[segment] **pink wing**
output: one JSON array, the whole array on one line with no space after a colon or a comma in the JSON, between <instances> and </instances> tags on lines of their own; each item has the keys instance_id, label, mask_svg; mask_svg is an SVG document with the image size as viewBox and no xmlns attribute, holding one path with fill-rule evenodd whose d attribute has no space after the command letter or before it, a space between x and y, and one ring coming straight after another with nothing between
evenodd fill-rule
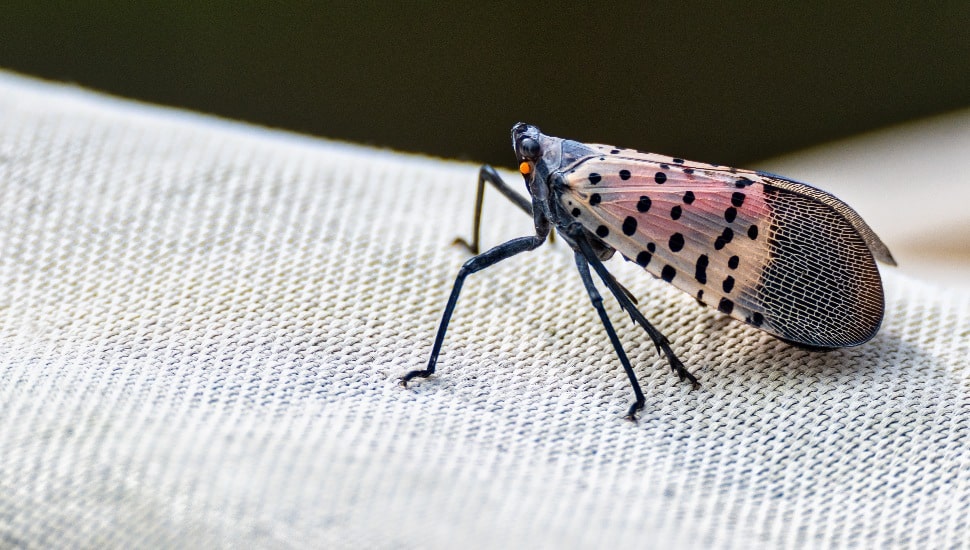
<instances>
[{"instance_id":1,"label":"pink wing","mask_svg":"<svg viewBox=\"0 0 970 550\"><path fill-rule=\"evenodd\" d=\"M880 326L884 310L883 292L875 258L894 264L885 246L853 210L831 195L807 185L769 175L602 145L589 145L603 155L586 157L561 170L567 187L560 194L561 204L571 216L630 261L722 312L793 343L826 348L856 345L871 339Z\"/></svg>"}]
</instances>

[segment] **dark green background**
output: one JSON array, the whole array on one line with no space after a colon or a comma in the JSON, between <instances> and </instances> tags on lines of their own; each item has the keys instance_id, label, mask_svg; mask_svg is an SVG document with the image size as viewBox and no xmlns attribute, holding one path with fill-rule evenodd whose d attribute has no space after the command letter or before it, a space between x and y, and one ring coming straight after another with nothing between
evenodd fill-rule
<instances>
[{"instance_id":1,"label":"dark green background","mask_svg":"<svg viewBox=\"0 0 970 550\"><path fill-rule=\"evenodd\" d=\"M622 145L726 164L739 164L897 122L970 105L970 1L900 5L834 2L794 3L743 2L701 4L634 2L581 4L421 2L407 3L174 3L101 1L7 3L0 15L0 67L77 83L123 95L321 135L407 150L511 165L508 129L516 120L530 121L552 135Z\"/></svg>"}]
</instances>

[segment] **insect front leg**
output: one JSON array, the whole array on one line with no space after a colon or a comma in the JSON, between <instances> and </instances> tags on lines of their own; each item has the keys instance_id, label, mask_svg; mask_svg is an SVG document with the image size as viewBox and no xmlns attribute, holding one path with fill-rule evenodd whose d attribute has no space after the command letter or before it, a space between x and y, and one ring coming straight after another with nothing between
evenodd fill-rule
<instances>
[{"instance_id":1,"label":"insect front leg","mask_svg":"<svg viewBox=\"0 0 970 550\"><path fill-rule=\"evenodd\" d=\"M467 276L487 268L503 260L522 252L533 250L541 245L545 240L550 230L548 221L541 217L536 219L536 235L517 238L506 242L468 260L463 264L457 276L437 332L435 338L428 364L426 369L409 371L400 380L400 384L405 387L410 380L416 377L426 378L435 372L436 364L447 329L458 299L464 281Z\"/></svg>"},{"instance_id":2,"label":"insect front leg","mask_svg":"<svg viewBox=\"0 0 970 550\"><path fill-rule=\"evenodd\" d=\"M659 353L665 355L674 373L682 380L689 380L694 388L699 387L699 383L694 375L689 372L670 347L669 340L647 320L630 299L629 292L621 285L616 280L599 259L587 241L580 225L575 224L568 229L572 238L577 244L589 263L617 300L623 310L629 314L635 323L639 324L645 331L654 343Z\"/></svg>"},{"instance_id":3,"label":"insect front leg","mask_svg":"<svg viewBox=\"0 0 970 550\"><path fill-rule=\"evenodd\" d=\"M596 288L590 275L589 266L582 252L577 251L574 256L580 276L594 307L597 311L618 357L629 379L635 395L635 402L630 408L626 417L632 421L636 422L636 413L644 408L645 399L633 369L619 339L605 310L602 297Z\"/></svg>"},{"instance_id":4,"label":"insect front leg","mask_svg":"<svg viewBox=\"0 0 970 550\"><path fill-rule=\"evenodd\" d=\"M483 206L485 185L486 181L498 190L507 198L532 217L533 211L531 202L513 189L505 182L494 168L489 165L483 165L479 172L471 243L461 238L456 238L453 244L459 245L467 249L473 254L480 254L480 230Z\"/></svg>"}]
</instances>

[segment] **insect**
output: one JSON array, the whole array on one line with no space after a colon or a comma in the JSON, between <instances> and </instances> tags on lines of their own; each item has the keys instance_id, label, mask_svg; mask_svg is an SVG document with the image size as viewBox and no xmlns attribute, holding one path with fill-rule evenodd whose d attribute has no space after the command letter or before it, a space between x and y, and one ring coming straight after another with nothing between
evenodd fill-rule
<instances>
[{"instance_id":1,"label":"insect","mask_svg":"<svg viewBox=\"0 0 970 550\"><path fill-rule=\"evenodd\" d=\"M536 126L518 122L511 130L513 146L531 201L514 191L490 165L481 167L471 242L460 240L474 255L460 268L437 331L426 369L410 371L399 380L403 386L416 377L426 378L434 373L444 337L466 277L510 257L540 247L554 228L573 251L579 275L632 387L635 399L626 416L634 420L646 401L629 360L617 336L591 274L591 268L620 305L645 332L682 381L699 384L674 353L667 338L647 321L637 308L635 299L602 264L618 251L624 258L718 311L760 329L788 343L819 351L864 344L877 333L884 315L883 289L876 261L896 265L887 247L853 209L832 195L809 185L767 173L719 166L606 145L584 143L543 135ZM534 219L535 235L516 238L480 253L479 238L484 188L488 182Z\"/></svg>"}]
</instances>

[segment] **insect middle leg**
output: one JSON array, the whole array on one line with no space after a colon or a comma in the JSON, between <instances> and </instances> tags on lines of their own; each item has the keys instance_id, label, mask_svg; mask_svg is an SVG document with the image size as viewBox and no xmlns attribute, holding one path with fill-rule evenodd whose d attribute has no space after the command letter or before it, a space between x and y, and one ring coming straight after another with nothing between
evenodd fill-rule
<instances>
[{"instance_id":1,"label":"insect middle leg","mask_svg":"<svg viewBox=\"0 0 970 550\"><path fill-rule=\"evenodd\" d=\"M594 307L597 311L618 357L629 379L635 395L635 402L629 409L626 419L636 422L636 413L644 408L645 399L633 369L603 305L603 299L594 284L589 270L589 266L582 252L577 251L574 256L580 276Z\"/></svg>"}]
</instances>

